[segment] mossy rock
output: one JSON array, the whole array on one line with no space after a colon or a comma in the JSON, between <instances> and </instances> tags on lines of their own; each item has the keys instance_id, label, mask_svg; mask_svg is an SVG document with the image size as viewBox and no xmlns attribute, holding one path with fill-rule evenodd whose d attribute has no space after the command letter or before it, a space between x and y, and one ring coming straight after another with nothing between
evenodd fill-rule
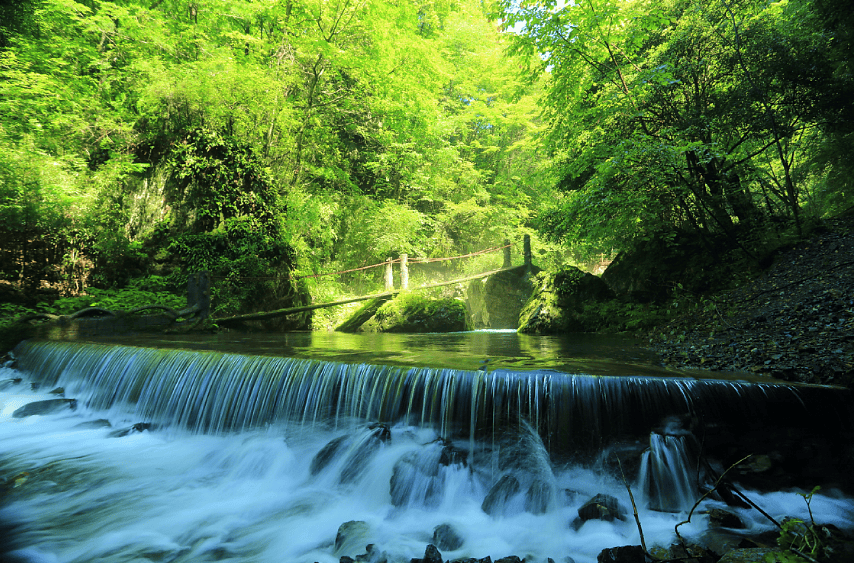
<instances>
[{"instance_id":1,"label":"mossy rock","mask_svg":"<svg viewBox=\"0 0 854 563\"><path fill-rule=\"evenodd\" d=\"M475 329L487 328L492 329L517 329L522 308L532 294L532 286L529 279L541 270L535 266L528 268L523 265L513 269L502 271L492 275L485 279L472 281L466 291L466 305L471 318L470 322Z\"/></svg>"},{"instance_id":2,"label":"mossy rock","mask_svg":"<svg viewBox=\"0 0 854 563\"><path fill-rule=\"evenodd\" d=\"M600 303L614 299L615 295L602 280L595 276L571 266L557 272L542 272L533 277L534 292L523 308L520 315L519 332L533 334L555 334L569 332L586 332L595 331L599 324L591 322L591 316L584 306L594 303Z\"/></svg>"},{"instance_id":3,"label":"mossy rock","mask_svg":"<svg viewBox=\"0 0 854 563\"><path fill-rule=\"evenodd\" d=\"M371 319L361 325L360 332L390 332L407 333L454 332L469 330L468 317L465 305L462 301L450 298L440 299L432 299L420 296L413 293L403 293L392 300L382 305Z\"/></svg>"},{"instance_id":4,"label":"mossy rock","mask_svg":"<svg viewBox=\"0 0 854 563\"><path fill-rule=\"evenodd\" d=\"M363 325L375 315L381 306L388 302L392 298L389 296L384 296L369 300L357 310L348 318L338 326L335 330L341 332L358 332Z\"/></svg>"}]
</instances>

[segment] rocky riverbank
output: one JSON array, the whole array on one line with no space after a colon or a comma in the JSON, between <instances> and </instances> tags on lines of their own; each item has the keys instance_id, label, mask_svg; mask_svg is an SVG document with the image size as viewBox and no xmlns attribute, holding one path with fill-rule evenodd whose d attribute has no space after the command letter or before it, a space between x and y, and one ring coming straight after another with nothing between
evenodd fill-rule
<instances>
[{"instance_id":1,"label":"rocky riverbank","mask_svg":"<svg viewBox=\"0 0 854 563\"><path fill-rule=\"evenodd\" d=\"M772 265L759 276L735 289L720 293L705 302L702 312L684 316L651 333L650 345L668 365L724 371L746 372L791 381L854 387L854 217L830 222L803 241L777 253Z\"/></svg>"}]
</instances>

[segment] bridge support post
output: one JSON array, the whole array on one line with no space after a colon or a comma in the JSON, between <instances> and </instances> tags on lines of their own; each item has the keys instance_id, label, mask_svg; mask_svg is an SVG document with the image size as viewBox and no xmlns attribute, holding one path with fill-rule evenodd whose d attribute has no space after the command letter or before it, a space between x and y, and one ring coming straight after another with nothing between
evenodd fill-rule
<instances>
[{"instance_id":1,"label":"bridge support post","mask_svg":"<svg viewBox=\"0 0 854 563\"><path fill-rule=\"evenodd\" d=\"M394 289L393 272L393 263L392 258L388 258L385 265L384 286L384 291L391 291Z\"/></svg>"},{"instance_id":2,"label":"bridge support post","mask_svg":"<svg viewBox=\"0 0 854 563\"><path fill-rule=\"evenodd\" d=\"M532 267L532 260L531 239L529 234L525 234L523 240L524 264L527 270L530 270Z\"/></svg>"},{"instance_id":3,"label":"bridge support post","mask_svg":"<svg viewBox=\"0 0 854 563\"><path fill-rule=\"evenodd\" d=\"M506 239L504 240L503 259L503 264L502 268L509 268L512 266L510 241Z\"/></svg>"},{"instance_id":4,"label":"bridge support post","mask_svg":"<svg viewBox=\"0 0 854 563\"><path fill-rule=\"evenodd\" d=\"M401 286L400 286L402 290L407 290L409 285L408 255L409 254L403 253L400 255L401 265L401 271L400 275L401 279Z\"/></svg>"}]
</instances>

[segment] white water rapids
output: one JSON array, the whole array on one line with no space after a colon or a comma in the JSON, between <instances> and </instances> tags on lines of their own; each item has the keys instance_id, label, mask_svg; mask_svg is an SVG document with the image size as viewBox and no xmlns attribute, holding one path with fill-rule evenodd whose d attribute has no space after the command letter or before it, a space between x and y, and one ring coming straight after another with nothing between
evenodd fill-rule
<instances>
[{"instance_id":1,"label":"white water rapids","mask_svg":"<svg viewBox=\"0 0 854 563\"><path fill-rule=\"evenodd\" d=\"M499 476L515 471L498 460L496 443L483 448L466 439L454 444L459 450L493 452L430 469L423 460L437 459L440 449L434 429L392 424L389 439L359 450L358 442L370 434L366 422L337 421L335 427L291 423L210 435L168 426L115 436L115 432L139 422L129 408L90 409L85 403L51 414L13 418L15 411L30 402L55 399L48 388L31 389L27 374L0 367L0 381L23 378L0 388L0 486L4 486L0 522L9 536L6 560L26 562L242 562L335 563L343 556L357 557L371 543L392 563L422 557L437 525L449 524L462 539L462 546L441 551L444 560L518 555L529 563L546 561L592 563L603 548L641 544L624 483L594 464L554 466L534 440L525 465L533 467L549 492L545 513L525 511L523 493L510 499L498 513L486 514L483 503ZM687 514L649 511L640 485L632 484L647 545L669 546L675 539L674 528ZM626 520L589 520L576 531L571 525L583 503L599 493L614 495L627 511ZM811 506L817 521L848 527L852 518L852 501L830 495L816 495ZM809 518L803 498L795 492L750 496L772 514ZM397 466L413 474L403 501L394 501L390 484ZM331 439L352 437L326 465L311 464ZM679 527L683 537L699 537L707 527L706 516L696 513L690 524ZM351 520L366 523L336 548L338 527ZM772 527L757 514L740 512L753 530Z\"/></svg>"}]
</instances>

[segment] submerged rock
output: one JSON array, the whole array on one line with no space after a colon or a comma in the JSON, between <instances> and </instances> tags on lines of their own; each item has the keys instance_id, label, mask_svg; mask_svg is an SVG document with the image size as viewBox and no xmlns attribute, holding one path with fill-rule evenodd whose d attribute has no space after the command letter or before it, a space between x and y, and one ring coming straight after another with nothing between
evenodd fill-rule
<instances>
[{"instance_id":1,"label":"submerged rock","mask_svg":"<svg viewBox=\"0 0 854 563\"><path fill-rule=\"evenodd\" d=\"M367 432L363 430L360 434L340 436L327 443L313 458L309 468L311 475L315 476L328 467L339 457L344 457L340 467L339 482L343 484L355 482L368 468L370 458L377 452L381 445L391 440L391 431L385 424L374 424L369 427Z\"/></svg>"},{"instance_id":2,"label":"submerged rock","mask_svg":"<svg viewBox=\"0 0 854 563\"><path fill-rule=\"evenodd\" d=\"M22 379L20 378L12 378L10 379L0 380L0 390L4 390L8 388L12 387L21 383Z\"/></svg>"},{"instance_id":3,"label":"submerged rock","mask_svg":"<svg viewBox=\"0 0 854 563\"><path fill-rule=\"evenodd\" d=\"M434 529L432 540L440 550L444 550L453 551L460 548L463 544L463 540L452 526L448 524L441 524Z\"/></svg>"},{"instance_id":4,"label":"submerged rock","mask_svg":"<svg viewBox=\"0 0 854 563\"><path fill-rule=\"evenodd\" d=\"M314 477L329 465L342 449L344 445L353 440L350 436L345 435L336 438L327 443L314 457L310 464L310 474Z\"/></svg>"},{"instance_id":5,"label":"submerged rock","mask_svg":"<svg viewBox=\"0 0 854 563\"><path fill-rule=\"evenodd\" d=\"M154 428L154 424L141 422L135 424L130 427L113 431L108 434L109 437L124 437L134 433L140 433L144 431L152 430Z\"/></svg>"},{"instance_id":6,"label":"submerged rock","mask_svg":"<svg viewBox=\"0 0 854 563\"><path fill-rule=\"evenodd\" d=\"M76 399L52 399L33 402L23 406L13 412L13 418L22 418L35 415L43 415L58 412L67 408L71 410L76 410Z\"/></svg>"},{"instance_id":7,"label":"submerged rock","mask_svg":"<svg viewBox=\"0 0 854 563\"><path fill-rule=\"evenodd\" d=\"M105 419L98 419L84 422L78 424L73 427L75 429L86 429L109 428L113 425L107 420Z\"/></svg>"},{"instance_id":8,"label":"submerged rock","mask_svg":"<svg viewBox=\"0 0 854 563\"><path fill-rule=\"evenodd\" d=\"M338 529L335 540L334 547L334 552L338 554L350 552L360 551L366 543L370 531L370 527L367 522L355 520L343 523Z\"/></svg>"},{"instance_id":9,"label":"submerged rock","mask_svg":"<svg viewBox=\"0 0 854 563\"><path fill-rule=\"evenodd\" d=\"M517 478L509 474L505 474L489 491L484 500L481 507L484 512L492 516L500 515L505 512L505 508L512 498L520 492L521 486Z\"/></svg>"}]
</instances>

